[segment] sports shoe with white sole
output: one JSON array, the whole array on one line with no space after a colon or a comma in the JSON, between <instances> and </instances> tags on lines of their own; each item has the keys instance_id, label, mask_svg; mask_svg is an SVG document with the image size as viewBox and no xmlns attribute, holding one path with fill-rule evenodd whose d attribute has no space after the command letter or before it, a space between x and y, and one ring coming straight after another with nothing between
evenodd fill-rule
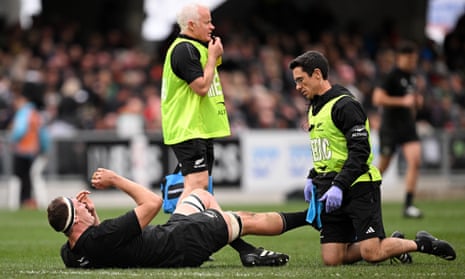
<instances>
[{"instance_id":1,"label":"sports shoe with white sole","mask_svg":"<svg viewBox=\"0 0 465 279\"><path fill-rule=\"evenodd\" d=\"M413 262L412 256L408 253L403 253L401 254L390 258L390 260L391 264L396 263L409 264ZM391 237L399 238L403 239L405 238L404 234L398 231L394 231L391 235Z\"/></svg>"},{"instance_id":2,"label":"sports shoe with white sole","mask_svg":"<svg viewBox=\"0 0 465 279\"><path fill-rule=\"evenodd\" d=\"M456 253L453 247L446 241L440 240L433 236L429 233L425 231L419 231L416 235L416 242L418 246L418 250L423 253L431 254L450 261L456 259Z\"/></svg>"},{"instance_id":3,"label":"sports shoe with white sole","mask_svg":"<svg viewBox=\"0 0 465 279\"><path fill-rule=\"evenodd\" d=\"M423 217L421 210L416 207L412 205L410 205L404 209L403 215L405 218L409 218L418 219Z\"/></svg>"},{"instance_id":4,"label":"sports shoe with white sole","mask_svg":"<svg viewBox=\"0 0 465 279\"><path fill-rule=\"evenodd\" d=\"M278 266L285 265L289 260L289 256L285 254L277 252L270 251L261 247L256 249L252 252L247 254L240 255L240 258L243 265L247 267L260 266Z\"/></svg>"}]
</instances>

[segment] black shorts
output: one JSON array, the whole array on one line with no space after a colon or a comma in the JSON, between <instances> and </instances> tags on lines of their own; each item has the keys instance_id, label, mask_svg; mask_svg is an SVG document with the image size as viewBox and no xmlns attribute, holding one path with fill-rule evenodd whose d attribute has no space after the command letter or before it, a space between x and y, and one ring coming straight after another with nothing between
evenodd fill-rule
<instances>
[{"instance_id":1,"label":"black shorts","mask_svg":"<svg viewBox=\"0 0 465 279\"><path fill-rule=\"evenodd\" d=\"M179 214L173 214L168 223L174 223L178 226L183 226L182 231L182 235L178 235L174 238L183 238L185 246L181 252L184 254L184 259L183 266L188 267L196 267L208 260L211 255L228 244L229 237L227 225L221 213L213 209L208 209L205 211L193 214L187 216Z\"/></svg>"},{"instance_id":2,"label":"black shorts","mask_svg":"<svg viewBox=\"0 0 465 279\"><path fill-rule=\"evenodd\" d=\"M349 193L344 193L343 203L340 208L335 211L328 214L325 210L321 213L322 229L320 233L320 243L352 243L375 237L385 238L385 233L382 220L381 207L380 180L377 182L361 182L353 186ZM355 187L361 187L356 190Z\"/></svg>"},{"instance_id":3,"label":"black shorts","mask_svg":"<svg viewBox=\"0 0 465 279\"><path fill-rule=\"evenodd\" d=\"M379 132L380 147L379 151L382 155L389 156L393 155L395 153L398 146L408 142L419 141L419 137L414 124L403 127L398 129L390 128L381 128Z\"/></svg>"},{"instance_id":4,"label":"black shorts","mask_svg":"<svg viewBox=\"0 0 465 279\"><path fill-rule=\"evenodd\" d=\"M171 147L178 161L181 165L181 171L184 176L188 174L208 170L210 176L211 175L214 161L213 139L191 139L177 144L171 145Z\"/></svg>"}]
</instances>

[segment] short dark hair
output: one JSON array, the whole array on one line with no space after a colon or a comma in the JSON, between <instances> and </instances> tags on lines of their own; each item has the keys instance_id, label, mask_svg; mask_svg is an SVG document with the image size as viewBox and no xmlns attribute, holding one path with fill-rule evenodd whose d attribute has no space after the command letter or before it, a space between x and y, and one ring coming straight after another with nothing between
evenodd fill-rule
<instances>
[{"instance_id":1,"label":"short dark hair","mask_svg":"<svg viewBox=\"0 0 465 279\"><path fill-rule=\"evenodd\" d=\"M290 62L289 67L292 70L298 67L302 67L303 71L310 75L311 75L316 68L320 69L322 76L324 80L328 79L329 65L328 61L325 56L321 53L317 51L307 51L294 59Z\"/></svg>"},{"instance_id":2,"label":"short dark hair","mask_svg":"<svg viewBox=\"0 0 465 279\"><path fill-rule=\"evenodd\" d=\"M396 52L399 54L412 54L417 52L418 50L417 46L414 42L410 41L403 41L399 43L396 49Z\"/></svg>"},{"instance_id":3,"label":"short dark hair","mask_svg":"<svg viewBox=\"0 0 465 279\"><path fill-rule=\"evenodd\" d=\"M69 213L68 207L65 200L64 201L64 197L58 197L53 200L50 203L47 209L49 223L55 231L59 232L63 232L66 228L65 228Z\"/></svg>"}]
</instances>

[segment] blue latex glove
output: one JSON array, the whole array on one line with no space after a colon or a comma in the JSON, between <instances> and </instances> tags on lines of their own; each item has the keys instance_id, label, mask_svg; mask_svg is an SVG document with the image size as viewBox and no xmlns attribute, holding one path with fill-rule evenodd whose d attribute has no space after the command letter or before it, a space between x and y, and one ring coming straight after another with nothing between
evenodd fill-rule
<instances>
[{"instance_id":1,"label":"blue latex glove","mask_svg":"<svg viewBox=\"0 0 465 279\"><path fill-rule=\"evenodd\" d=\"M341 206L343 193L342 194L342 190L338 187L333 185L329 189L319 200L321 202L326 201L326 204L325 208L327 213L331 212L337 209Z\"/></svg>"},{"instance_id":2,"label":"blue latex glove","mask_svg":"<svg viewBox=\"0 0 465 279\"><path fill-rule=\"evenodd\" d=\"M312 197L313 191L313 186L312 179L310 178L308 178L305 185L304 192L305 201L308 203L310 202Z\"/></svg>"}]
</instances>

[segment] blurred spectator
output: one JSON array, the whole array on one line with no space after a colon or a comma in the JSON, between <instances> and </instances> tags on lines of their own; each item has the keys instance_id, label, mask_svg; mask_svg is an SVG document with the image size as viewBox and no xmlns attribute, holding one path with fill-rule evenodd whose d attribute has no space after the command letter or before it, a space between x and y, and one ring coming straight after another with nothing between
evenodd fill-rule
<instances>
[{"instance_id":1,"label":"blurred spectator","mask_svg":"<svg viewBox=\"0 0 465 279\"><path fill-rule=\"evenodd\" d=\"M41 77L44 85L43 102L39 108L44 109L47 122L56 130L65 129L116 129L118 116L129 100L128 95L137 97L144 102L143 114L144 130L152 132L160 132L159 113L159 95L162 64L160 60L173 37L154 48L146 51L129 40L130 36L122 31L112 29L104 33L95 32L87 35L83 33L78 22L64 21L58 26L47 25L38 19L29 30L21 30L18 25L4 27L0 49L0 127L4 128L11 119L11 97L8 92L11 80L35 80ZM274 24L266 13L241 21L234 21L225 17L218 22L216 31L224 43L223 65L219 68L233 135L242 129L259 128L299 128L305 117L305 105L300 94L295 94L294 83L287 68L290 58L309 49L319 50L329 58L331 74L339 83L356 88L357 96L368 111L374 110L371 100L374 86L394 67L394 49L401 39L394 24L387 21L375 37L361 33L356 21L342 31L333 26L323 29L300 24L298 29ZM448 121L464 114L464 100L456 86L464 83L464 15L460 18L444 43L444 49L425 37L420 48L420 68L424 81L425 105L432 109L430 114L425 108L419 116L438 128L464 128L463 121ZM73 92L67 92L70 83L74 83L76 88ZM442 78L457 73L445 83Z\"/></svg>"},{"instance_id":2,"label":"blurred spectator","mask_svg":"<svg viewBox=\"0 0 465 279\"><path fill-rule=\"evenodd\" d=\"M142 101L139 97L133 96L129 96L127 101L118 109L118 114L116 126L116 130L118 135L124 137L131 137L143 134L144 130L144 118L143 113L144 107Z\"/></svg>"},{"instance_id":3,"label":"blurred spectator","mask_svg":"<svg viewBox=\"0 0 465 279\"><path fill-rule=\"evenodd\" d=\"M41 155L45 154L49 145L49 136L40 114L37 109L37 105L32 102L37 99L37 91L34 89L37 84L25 84L15 83L12 87L15 112L11 130L11 139L13 150L13 164L14 174L20 179L20 203L21 207L29 209L37 209L37 204L36 200L33 196L33 179L31 176L31 169L35 160Z\"/></svg>"},{"instance_id":4,"label":"blurred spectator","mask_svg":"<svg viewBox=\"0 0 465 279\"><path fill-rule=\"evenodd\" d=\"M462 75L458 73L451 73L449 76L449 82L454 102L455 103L463 110L465 109L465 87L464 80Z\"/></svg>"},{"instance_id":5,"label":"blurred spectator","mask_svg":"<svg viewBox=\"0 0 465 279\"><path fill-rule=\"evenodd\" d=\"M11 120L13 113L13 111L11 107L12 98L10 89L11 85L10 86L10 81L7 77L0 76L0 130L3 130L7 128L9 123Z\"/></svg>"},{"instance_id":6,"label":"blurred spectator","mask_svg":"<svg viewBox=\"0 0 465 279\"><path fill-rule=\"evenodd\" d=\"M143 113L145 125L145 129L150 132L155 132L161 130L161 106L160 91L157 86L149 83L143 88L143 92L144 104Z\"/></svg>"},{"instance_id":7,"label":"blurred spectator","mask_svg":"<svg viewBox=\"0 0 465 279\"><path fill-rule=\"evenodd\" d=\"M355 97L360 103L364 103L364 96L362 92L360 91L356 85L356 78L355 71L353 67L347 63L342 61L336 64L336 71L337 75L335 78L335 83L338 83L348 89Z\"/></svg>"},{"instance_id":8,"label":"blurred spectator","mask_svg":"<svg viewBox=\"0 0 465 279\"><path fill-rule=\"evenodd\" d=\"M465 74L465 13L459 17L453 30L445 36L443 46L444 44L444 54L446 58L446 63L450 71L460 71Z\"/></svg>"}]
</instances>

